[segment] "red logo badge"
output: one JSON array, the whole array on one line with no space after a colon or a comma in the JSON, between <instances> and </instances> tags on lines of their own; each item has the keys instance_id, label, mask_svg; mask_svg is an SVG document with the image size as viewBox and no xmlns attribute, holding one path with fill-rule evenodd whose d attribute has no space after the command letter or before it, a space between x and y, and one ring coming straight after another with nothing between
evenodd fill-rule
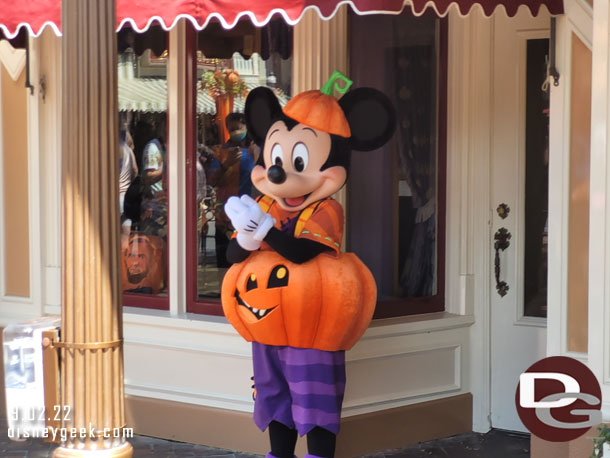
<instances>
[{"instance_id":1,"label":"red logo badge","mask_svg":"<svg viewBox=\"0 0 610 458\"><path fill-rule=\"evenodd\" d=\"M570 441L579 437L586 433L590 427L595 426L602 422L601 407L602 398L600 386L595 376L586 365L572 358L559 356L542 359L535 363L521 375L515 398L518 413L524 425L535 435L547 441L558 442Z\"/></svg>"}]
</instances>

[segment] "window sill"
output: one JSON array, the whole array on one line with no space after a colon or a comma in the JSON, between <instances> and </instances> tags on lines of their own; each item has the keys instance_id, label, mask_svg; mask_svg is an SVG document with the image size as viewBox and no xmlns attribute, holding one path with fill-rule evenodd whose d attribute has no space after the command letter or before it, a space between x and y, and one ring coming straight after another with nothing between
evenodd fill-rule
<instances>
[{"instance_id":1,"label":"window sill","mask_svg":"<svg viewBox=\"0 0 610 458\"><path fill-rule=\"evenodd\" d=\"M445 312L432 313L394 318L380 319L372 321L362 340L383 336L419 334L461 328L471 326L475 321L473 315L458 315ZM124 307L123 322L132 325L177 328L216 333L225 333L234 334L235 332L224 317L207 315L192 314L172 315L169 311Z\"/></svg>"},{"instance_id":2,"label":"window sill","mask_svg":"<svg viewBox=\"0 0 610 458\"><path fill-rule=\"evenodd\" d=\"M127 325L145 325L157 327L176 328L184 329L217 332L234 332L224 316L205 315L189 313L181 314L173 314L169 311L165 310L146 309L126 306L123 309L123 323Z\"/></svg>"},{"instance_id":3,"label":"window sill","mask_svg":"<svg viewBox=\"0 0 610 458\"><path fill-rule=\"evenodd\" d=\"M446 312L437 312L435 313L423 314L392 318L374 320L369 327L363 338L364 339L382 336L397 335L405 335L425 333L448 330L459 328L468 327L475 323L474 315L459 315Z\"/></svg>"}]
</instances>

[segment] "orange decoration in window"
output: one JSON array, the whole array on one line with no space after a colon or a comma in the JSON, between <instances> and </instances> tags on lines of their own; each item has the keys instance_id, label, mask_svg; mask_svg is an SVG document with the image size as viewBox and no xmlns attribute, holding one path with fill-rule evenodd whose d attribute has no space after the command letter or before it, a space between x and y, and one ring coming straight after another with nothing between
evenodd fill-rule
<instances>
[{"instance_id":1,"label":"orange decoration in window","mask_svg":"<svg viewBox=\"0 0 610 458\"><path fill-rule=\"evenodd\" d=\"M122 258L122 290L125 292L139 292L147 294L157 294L164 289L165 251L165 242L161 237L137 233L133 233L128 237L124 237L121 250Z\"/></svg>"},{"instance_id":2,"label":"orange decoration in window","mask_svg":"<svg viewBox=\"0 0 610 458\"><path fill-rule=\"evenodd\" d=\"M285 345L331 351L350 349L357 342L369 325L375 308L377 292L374 278L366 266L352 253L342 253L337 256L324 253L303 264L292 263L274 251L255 251L245 261L233 265L226 274L222 286L222 303L225 316L244 339L270 345Z\"/></svg>"}]
</instances>

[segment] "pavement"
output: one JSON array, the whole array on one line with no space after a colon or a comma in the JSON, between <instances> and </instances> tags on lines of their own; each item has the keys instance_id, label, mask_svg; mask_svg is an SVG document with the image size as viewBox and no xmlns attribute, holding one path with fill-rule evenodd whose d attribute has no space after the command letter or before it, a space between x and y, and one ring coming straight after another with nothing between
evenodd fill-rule
<instances>
[{"instance_id":1,"label":"pavement","mask_svg":"<svg viewBox=\"0 0 610 458\"><path fill-rule=\"evenodd\" d=\"M511 433L497 430L493 430L486 434L470 433L433 441L416 444L402 449L389 450L374 454L367 455L361 458L524 458L530 456L529 446L530 442L529 435ZM199 445L177 442L137 435L128 440L134 448L134 458L259 458L261 455L251 455L238 452ZM10 440L5 432L0 437L0 458L51 458L56 445L43 442L42 439L30 439L20 442ZM3 411L0 423L0 428L7 432L7 426L5 416Z\"/></svg>"}]
</instances>

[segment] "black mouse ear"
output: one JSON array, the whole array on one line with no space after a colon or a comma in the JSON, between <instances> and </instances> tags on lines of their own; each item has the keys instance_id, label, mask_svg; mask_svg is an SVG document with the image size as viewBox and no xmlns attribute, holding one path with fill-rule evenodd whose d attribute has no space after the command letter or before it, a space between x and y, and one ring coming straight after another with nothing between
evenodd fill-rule
<instances>
[{"instance_id":1,"label":"black mouse ear","mask_svg":"<svg viewBox=\"0 0 610 458\"><path fill-rule=\"evenodd\" d=\"M351 143L352 149L360 151L368 151L378 148L387 142L393 135L396 124L396 115L394 107L386 95L376 89L363 87L348 91L338 102L343 109L351 131Z\"/></svg>"},{"instance_id":2,"label":"black mouse ear","mask_svg":"<svg viewBox=\"0 0 610 458\"><path fill-rule=\"evenodd\" d=\"M264 141L267 131L273 123L282 117L282 110L278 100L273 91L265 87L257 87L250 92L246 100L245 109L245 116L247 129L250 136L256 144L260 145Z\"/></svg>"}]
</instances>

